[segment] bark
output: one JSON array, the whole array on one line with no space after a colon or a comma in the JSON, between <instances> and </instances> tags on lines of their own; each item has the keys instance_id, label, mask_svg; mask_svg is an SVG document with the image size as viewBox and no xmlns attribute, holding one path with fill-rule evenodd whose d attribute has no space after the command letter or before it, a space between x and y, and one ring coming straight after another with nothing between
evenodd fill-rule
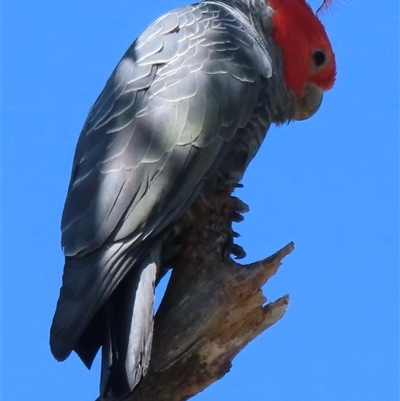
<instances>
[{"instance_id":1,"label":"bark","mask_svg":"<svg viewBox=\"0 0 400 401\"><path fill-rule=\"evenodd\" d=\"M267 304L261 288L277 271L283 258L294 249L294 244L290 243L271 256L259 262L243 265L236 263L229 256L233 249L240 253L237 246L233 244L232 220L241 220L240 213L246 211L246 205L226 192L220 192L197 213L201 218L196 219L189 232L183 240L183 248L174 264L174 268L164 297L155 319L153 350L149 370L126 400L131 401L179 401L188 399L225 375L231 368L233 359L248 343L283 317L289 302L289 295Z\"/></svg>"}]
</instances>

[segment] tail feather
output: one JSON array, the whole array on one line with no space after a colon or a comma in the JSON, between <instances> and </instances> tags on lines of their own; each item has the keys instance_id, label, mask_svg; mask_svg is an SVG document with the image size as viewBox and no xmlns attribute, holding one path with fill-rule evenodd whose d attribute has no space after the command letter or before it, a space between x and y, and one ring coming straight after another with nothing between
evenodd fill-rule
<instances>
[{"instance_id":1,"label":"tail feather","mask_svg":"<svg viewBox=\"0 0 400 401\"><path fill-rule=\"evenodd\" d=\"M90 369L92 365L94 359L99 350L102 345L104 340L105 314L105 308L103 307L95 316L90 322L88 326L83 333L74 347L74 350L78 355L87 368Z\"/></svg>"},{"instance_id":2,"label":"tail feather","mask_svg":"<svg viewBox=\"0 0 400 401\"><path fill-rule=\"evenodd\" d=\"M137 255L129 251L130 242L114 244L105 249L101 249L81 258L77 257L66 258L63 277L63 284L60 291L60 295L50 331L50 345L52 353L57 360L61 361L67 358L73 349L89 367L99 347L102 333L98 330L102 320L101 309L125 276L131 270L135 270L135 264L137 260ZM93 337L91 333L97 333Z\"/></svg>"},{"instance_id":3,"label":"tail feather","mask_svg":"<svg viewBox=\"0 0 400 401\"><path fill-rule=\"evenodd\" d=\"M106 332L102 352L102 368L100 389L102 400L117 400L128 394L136 385L142 376L146 374L150 360L153 331L153 316L154 288L159 262L159 250L154 248L149 257L127 275L110 298L105 308L105 315Z\"/></svg>"}]
</instances>

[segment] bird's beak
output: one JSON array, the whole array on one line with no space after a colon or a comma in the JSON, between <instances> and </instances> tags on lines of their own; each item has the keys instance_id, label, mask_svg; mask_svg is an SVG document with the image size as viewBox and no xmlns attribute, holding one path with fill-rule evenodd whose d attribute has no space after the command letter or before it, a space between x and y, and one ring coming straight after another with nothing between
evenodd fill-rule
<instances>
[{"instance_id":1,"label":"bird's beak","mask_svg":"<svg viewBox=\"0 0 400 401\"><path fill-rule=\"evenodd\" d=\"M322 102L323 96L323 90L314 84L310 83L307 83L305 89L304 94L300 96L296 96L293 120L303 120L307 119L315 114L319 108Z\"/></svg>"}]
</instances>

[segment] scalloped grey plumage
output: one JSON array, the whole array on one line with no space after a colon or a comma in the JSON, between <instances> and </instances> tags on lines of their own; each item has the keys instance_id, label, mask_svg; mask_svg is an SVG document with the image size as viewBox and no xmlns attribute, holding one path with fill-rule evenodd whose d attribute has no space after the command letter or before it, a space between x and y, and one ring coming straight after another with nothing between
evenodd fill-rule
<instances>
[{"instance_id":1,"label":"scalloped grey plumage","mask_svg":"<svg viewBox=\"0 0 400 401\"><path fill-rule=\"evenodd\" d=\"M131 46L118 64L91 110L79 138L72 169L71 179L62 219L62 246L66 257L61 291L51 331L51 348L55 357L63 361L74 349L89 368L99 347L103 346L102 394L106 399L116 399L132 389L145 371L149 362L152 334L153 290L157 272L166 262L162 257L165 238L172 236L184 215L200 197L205 199L220 185L234 186L241 178L248 164L257 151L271 123L281 123L288 120L292 110L292 96L285 88L282 74L280 53L270 37L271 11L262 0L205 1L178 9L163 16L148 27ZM113 332L113 325L118 325L125 334Z\"/></svg>"}]
</instances>

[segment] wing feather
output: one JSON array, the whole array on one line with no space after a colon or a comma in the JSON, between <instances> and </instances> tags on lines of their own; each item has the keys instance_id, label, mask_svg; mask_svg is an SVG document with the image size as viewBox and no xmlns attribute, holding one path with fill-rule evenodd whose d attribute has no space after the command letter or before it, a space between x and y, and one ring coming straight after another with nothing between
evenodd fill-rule
<instances>
[{"instance_id":1,"label":"wing feather","mask_svg":"<svg viewBox=\"0 0 400 401\"><path fill-rule=\"evenodd\" d=\"M117 66L90 112L79 139L73 164L71 180L62 219L62 246L71 266L67 262L64 272L63 286L53 326L63 326L54 331L61 335L64 328L74 342L135 261L135 249L142 252L144 245L181 216L190 206L201 192L206 178L217 169L238 130L249 123L266 82L265 78L272 75L272 67L267 54L257 43L252 31L226 8L215 3L201 3L196 5L175 10L156 21L134 42ZM73 314L63 302L63 295L75 299ZM85 285L76 286L74 276L79 275ZM91 289L84 288L88 283L92 283ZM123 256L129 251L129 258Z\"/></svg>"}]
</instances>

